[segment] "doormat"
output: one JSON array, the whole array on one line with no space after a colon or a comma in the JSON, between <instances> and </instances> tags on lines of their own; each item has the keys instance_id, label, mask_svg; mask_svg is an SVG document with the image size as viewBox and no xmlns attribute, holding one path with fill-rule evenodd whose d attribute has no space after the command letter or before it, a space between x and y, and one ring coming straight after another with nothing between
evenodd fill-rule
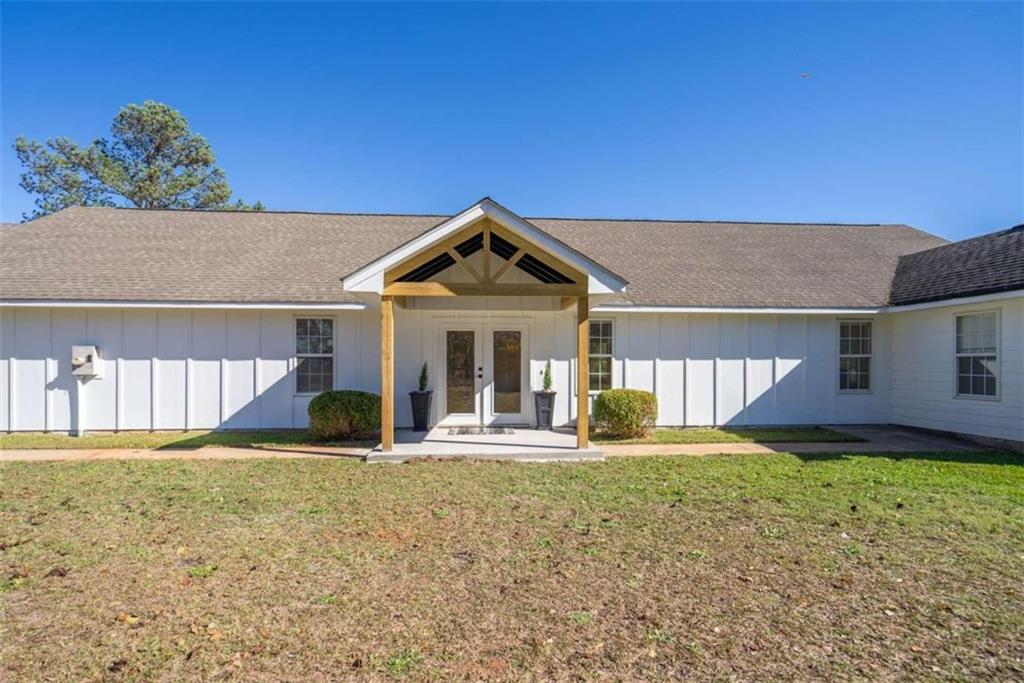
<instances>
[{"instance_id":1,"label":"doormat","mask_svg":"<svg viewBox=\"0 0 1024 683\"><path fill-rule=\"evenodd\" d=\"M516 432L510 427L491 427L468 426L464 427L453 427L448 430L448 436L472 436L495 435L512 435Z\"/></svg>"}]
</instances>

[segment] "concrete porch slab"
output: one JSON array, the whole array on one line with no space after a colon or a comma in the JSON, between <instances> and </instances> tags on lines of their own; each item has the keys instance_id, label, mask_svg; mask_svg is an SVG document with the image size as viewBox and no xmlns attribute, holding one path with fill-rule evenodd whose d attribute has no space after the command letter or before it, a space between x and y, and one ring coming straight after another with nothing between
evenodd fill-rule
<instances>
[{"instance_id":1,"label":"concrete porch slab","mask_svg":"<svg viewBox=\"0 0 1024 683\"><path fill-rule=\"evenodd\" d=\"M578 461L604 461L604 453L592 444L586 449L577 449L575 430L536 430L529 427L513 427L513 434L459 435L449 434L449 427L436 427L427 432L414 432L410 430L396 430L394 449L387 453L382 452L379 446L367 454L366 462L401 462L422 458L453 459L462 458L527 462Z\"/></svg>"}]
</instances>

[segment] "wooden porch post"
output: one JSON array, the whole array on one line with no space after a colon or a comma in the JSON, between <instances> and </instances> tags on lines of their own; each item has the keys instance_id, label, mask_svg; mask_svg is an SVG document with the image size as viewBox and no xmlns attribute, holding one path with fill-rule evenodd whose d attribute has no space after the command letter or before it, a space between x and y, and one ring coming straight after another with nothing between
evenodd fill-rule
<instances>
[{"instance_id":1,"label":"wooden porch post","mask_svg":"<svg viewBox=\"0 0 1024 683\"><path fill-rule=\"evenodd\" d=\"M588 296L580 296L577 300L577 390L578 397L577 422L577 448L582 449L589 447L589 315Z\"/></svg>"},{"instance_id":2,"label":"wooden porch post","mask_svg":"<svg viewBox=\"0 0 1024 683\"><path fill-rule=\"evenodd\" d=\"M394 364L393 354L394 344L394 305L392 296L384 295L381 299L381 328L380 332L381 348L381 447L383 452L392 451L394 443Z\"/></svg>"}]
</instances>

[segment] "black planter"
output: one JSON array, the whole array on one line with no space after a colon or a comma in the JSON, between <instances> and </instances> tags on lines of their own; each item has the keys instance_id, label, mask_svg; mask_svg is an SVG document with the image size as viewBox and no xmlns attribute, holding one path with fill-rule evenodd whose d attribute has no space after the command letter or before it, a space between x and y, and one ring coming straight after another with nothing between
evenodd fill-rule
<instances>
[{"instance_id":1,"label":"black planter","mask_svg":"<svg viewBox=\"0 0 1024 683\"><path fill-rule=\"evenodd\" d=\"M533 391L535 403L535 411L537 426L537 430L551 430L553 426L553 421L554 401L556 392L552 391Z\"/></svg>"},{"instance_id":2,"label":"black planter","mask_svg":"<svg viewBox=\"0 0 1024 683\"><path fill-rule=\"evenodd\" d=\"M433 391L413 391L409 393L411 401L414 426L414 431L421 432L427 432L431 412L432 398Z\"/></svg>"}]
</instances>

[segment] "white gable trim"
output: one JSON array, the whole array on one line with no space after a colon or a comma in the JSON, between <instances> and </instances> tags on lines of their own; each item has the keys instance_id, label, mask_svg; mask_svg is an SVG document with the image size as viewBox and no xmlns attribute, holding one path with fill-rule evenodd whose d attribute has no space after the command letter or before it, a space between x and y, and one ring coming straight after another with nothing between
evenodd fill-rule
<instances>
[{"instance_id":1,"label":"white gable trim","mask_svg":"<svg viewBox=\"0 0 1024 683\"><path fill-rule=\"evenodd\" d=\"M351 274L343 280L343 290L352 292L382 293L384 285L384 273L391 267L404 261L439 241L478 220L487 217L580 271L588 275L588 293L594 295L604 295L623 292L627 284L622 278L567 246L492 200L487 198L459 213L386 255Z\"/></svg>"}]
</instances>

